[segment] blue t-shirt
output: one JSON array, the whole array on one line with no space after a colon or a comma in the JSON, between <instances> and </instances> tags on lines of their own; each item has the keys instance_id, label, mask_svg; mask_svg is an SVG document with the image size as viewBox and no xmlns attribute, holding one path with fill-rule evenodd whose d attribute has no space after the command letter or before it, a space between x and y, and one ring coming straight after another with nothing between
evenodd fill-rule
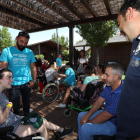
<instances>
[{"instance_id":1,"label":"blue t-shirt","mask_svg":"<svg viewBox=\"0 0 140 140\"><path fill-rule=\"evenodd\" d=\"M74 85L76 81L75 74L75 73L72 68L68 68L65 73L67 75L68 75L65 79L66 82L71 85Z\"/></svg>"},{"instance_id":2,"label":"blue t-shirt","mask_svg":"<svg viewBox=\"0 0 140 140\"><path fill-rule=\"evenodd\" d=\"M118 102L120 95L123 83L123 80L121 84L117 89L116 89L112 92L111 93L112 87L108 86L107 85L103 91L102 90L101 97L105 99L106 103L104 110L105 110L114 116L114 117L109 120L109 121L115 125L116 127L117 125L117 110Z\"/></svg>"},{"instance_id":3,"label":"blue t-shirt","mask_svg":"<svg viewBox=\"0 0 140 140\"><path fill-rule=\"evenodd\" d=\"M121 93L120 98L118 104L118 108L117 113L118 111L117 124L117 135L120 137L137 139L135 138L140 137L140 35L138 35L137 38L133 39L133 43L131 51L130 62L128 66L124 82Z\"/></svg>"},{"instance_id":4,"label":"blue t-shirt","mask_svg":"<svg viewBox=\"0 0 140 140\"><path fill-rule=\"evenodd\" d=\"M6 48L5 48L2 53L0 59L1 61L8 62L8 68L12 71L13 75L13 80L14 80L12 84L13 85L22 85L30 81L31 79L32 81L30 66L31 63L36 62L33 52L30 49L26 48L22 51L21 51L17 49L13 46L10 47Z\"/></svg>"},{"instance_id":5,"label":"blue t-shirt","mask_svg":"<svg viewBox=\"0 0 140 140\"><path fill-rule=\"evenodd\" d=\"M93 76L95 77L91 76L87 76L84 81L84 85L85 83L86 85L90 82L94 80L98 80L99 79L98 76Z\"/></svg>"},{"instance_id":6,"label":"blue t-shirt","mask_svg":"<svg viewBox=\"0 0 140 140\"><path fill-rule=\"evenodd\" d=\"M56 60L57 64L57 66L62 66L62 62L61 58L58 57Z\"/></svg>"}]
</instances>

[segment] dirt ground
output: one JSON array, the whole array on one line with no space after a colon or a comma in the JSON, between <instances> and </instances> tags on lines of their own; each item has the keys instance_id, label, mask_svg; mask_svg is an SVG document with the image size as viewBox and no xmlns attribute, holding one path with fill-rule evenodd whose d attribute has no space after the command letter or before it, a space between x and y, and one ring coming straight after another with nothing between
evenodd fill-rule
<instances>
[{"instance_id":1,"label":"dirt ground","mask_svg":"<svg viewBox=\"0 0 140 140\"><path fill-rule=\"evenodd\" d=\"M62 127L68 126L72 126L70 127L74 128L74 132L70 135L64 138L63 140L76 140L77 138L77 133L78 129L77 124L77 116L78 116L77 112L72 110L72 114L70 118L69 116L68 118L63 115L63 111L67 108L60 109L55 107L58 105L58 104L62 102L62 98L61 100L57 100L54 102L50 104L45 103L41 97L37 97L36 94L37 92L38 94L37 90L35 90L32 92L31 99L31 108L32 108L34 113L38 113L43 117L47 119L49 121ZM51 131L49 131L49 136L50 140L55 140L55 137L53 132Z\"/></svg>"}]
</instances>

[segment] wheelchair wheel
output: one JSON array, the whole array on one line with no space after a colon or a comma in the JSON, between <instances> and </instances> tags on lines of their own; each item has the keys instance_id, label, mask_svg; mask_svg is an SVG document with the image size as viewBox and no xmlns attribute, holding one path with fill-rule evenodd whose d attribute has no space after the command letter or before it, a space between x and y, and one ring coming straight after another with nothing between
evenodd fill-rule
<instances>
[{"instance_id":1,"label":"wheelchair wheel","mask_svg":"<svg viewBox=\"0 0 140 140\"><path fill-rule=\"evenodd\" d=\"M71 115L71 110L67 109L65 109L63 113L64 116L66 117L70 117Z\"/></svg>"},{"instance_id":2,"label":"wheelchair wheel","mask_svg":"<svg viewBox=\"0 0 140 140\"><path fill-rule=\"evenodd\" d=\"M59 95L59 88L55 83L51 83L51 84L46 85L42 92L42 97L45 102L50 103L51 103L56 100Z\"/></svg>"}]
</instances>

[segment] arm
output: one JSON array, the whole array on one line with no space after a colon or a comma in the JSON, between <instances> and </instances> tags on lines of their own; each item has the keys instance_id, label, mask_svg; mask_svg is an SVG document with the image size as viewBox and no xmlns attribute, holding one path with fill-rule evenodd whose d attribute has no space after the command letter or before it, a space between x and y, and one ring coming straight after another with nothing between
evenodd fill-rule
<instances>
[{"instance_id":1,"label":"arm","mask_svg":"<svg viewBox=\"0 0 140 140\"><path fill-rule=\"evenodd\" d=\"M3 60L1 67L2 68L8 68L8 62L4 62Z\"/></svg>"},{"instance_id":2,"label":"arm","mask_svg":"<svg viewBox=\"0 0 140 140\"><path fill-rule=\"evenodd\" d=\"M88 58L86 56L86 62L88 65Z\"/></svg>"},{"instance_id":3,"label":"arm","mask_svg":"<svg viewBox=\"0 0 140 140\"><path fill-rule=\"evenodd\" d=\"M107 121L113 117L114 117L114 116L105 110L104 112L103 110L103 112L99 114L94 118L89 121L88 122L88 123L92 123L99 124L103 123Z\"/></svg>"},{"instance_id":4,"label":"arm","mask_svg":"<svg viewBox=\"0 0 140 140\"><path fill-rule=\"evenodd\" d=\"M3 111L0 105L0 115L1 113L0 118L0 123L1 125L4 124L9 116L11 109L11 107L5 107L7 108ZM10 101L9 104L12 104Z\"/></svg>"},{"instance_id":5,"label":"arm","mask_svg":"<svg viewBox=\"0 0 140 140\"><path fill-rule=\"evenodd\" d=\"M34 86L35 82L33 82L36 81L37 70L36 69L35 63L31 63L31 73L32 77L34 81L33 81L28 82L31 84L27 86L30 88L32 88Z\"/></svg>"},{"instance_id":6,"label":"arm","mask_svg":"<svg viewBox=\"0 0 140 140\"><path fill-rule=\"evenodd\" d=\"M85 92L83 91L85 90L87 85L85 84L83 84L80 88L81 92Z\"/></svg>"},{"instance_id":7,"label":"arm","mask_svg":"<svg viewBox=\"0 0 140 140\"><path fill-rule=\"evenodd\" d=\"M92 107L87 113L87 114L82 117L80 121L81 125L83 125L83 124L88 122L92 114L96 112L101 106L105 100L105 99L100 96L94 103Z\"/></svg>"},{"instance_id":8,"label":"arm","mask_svg":"<svg viewBox=\"0 0 140 140\"><path fill-rule=\"evenodd\" d=\"M65 74L58 74L58 76L63 77L67 77L69 75Z\"/></svg>"},{"instance_id":9,"label":"arm","mask_svg":"<svg viewBox=\"0 0 140 140\"><path fill-rule=\"evenodd\" d=\"M37 73L35 63L31 63L31 68L32 76L33 80L36 80L36 77Z\"/></svg>"}]
</instances>

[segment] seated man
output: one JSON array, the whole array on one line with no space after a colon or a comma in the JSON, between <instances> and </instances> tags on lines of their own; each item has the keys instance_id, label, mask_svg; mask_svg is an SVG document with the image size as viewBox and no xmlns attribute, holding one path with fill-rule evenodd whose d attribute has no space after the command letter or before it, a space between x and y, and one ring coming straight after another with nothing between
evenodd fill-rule
<instances>
[{"instance_id":1,"label":"seated man","mask_svg":"<svg viewBox=\"0 0 140 140\"><path fill-rule=\"evenodd\" d=\"M86 67L84 73L85 71L85 75L87 76L84 81L84 84L80 85L82 84L79 84L75 87L72 86L67 89L63 102L61 103L57 106L55 107L59 108L63 108L66 107L66 103L70 95L70 92L74 93L72 94L76 93L71 91L75 91L74 90L78 91L79 94L85 91L87 84L92 81L95 80L99 79L97 75L96 77L96 70L94 66L90 66L90 65Z\"/></svg>"},{"instance_id":2,"label":"seated man","mask_svg":"<svg viewBox=\"0 0 140 140\"><path fill-rule=\"evenodd\" d=\"M57 80L58 77L56 71L54 68L54 62L50 62L49 67L51 67L47 69L45 73L46 78L47 82L48 85L49 83L50 82L54 82L56 78Z\"/></svg>"},{"instance_id":3,"label":"seated man","mask_svg":"<svg viewBox=\"0 0 140 140\"><path fill-rule=\"evenodd\" d=\"M72 68L72 64L71 63L67 63L66 66L67 69L66 70L65 74L59 74L57 75L61 77L65 79L61 81L61 84L66 87L69 87L75 84L76 81L75 74L74 70Z\"/></svg>"},{"instance_id":4,"label":"seated man","mask_svg":"<svg viewBox=\"0 0 140 140\"><path fill-rule=\"evenodd\" d=\"M91 109L87 112L83 112L79 113L78 118L78 132L79 140L93 140L93 136L96 135L103 135L112 136L116 133L117 127L116 128L117 122L117 106L122 87L123 81L121 81L122 76L124 72L122 67L118 64L114 63L114 64L107 65L104 78L106 82L106 86L104 90L102 91L101 95L94 103ZM98 110L105 101L106 101L106 106L105 104L104 110Z\"/></svg>"}]
</instances>

